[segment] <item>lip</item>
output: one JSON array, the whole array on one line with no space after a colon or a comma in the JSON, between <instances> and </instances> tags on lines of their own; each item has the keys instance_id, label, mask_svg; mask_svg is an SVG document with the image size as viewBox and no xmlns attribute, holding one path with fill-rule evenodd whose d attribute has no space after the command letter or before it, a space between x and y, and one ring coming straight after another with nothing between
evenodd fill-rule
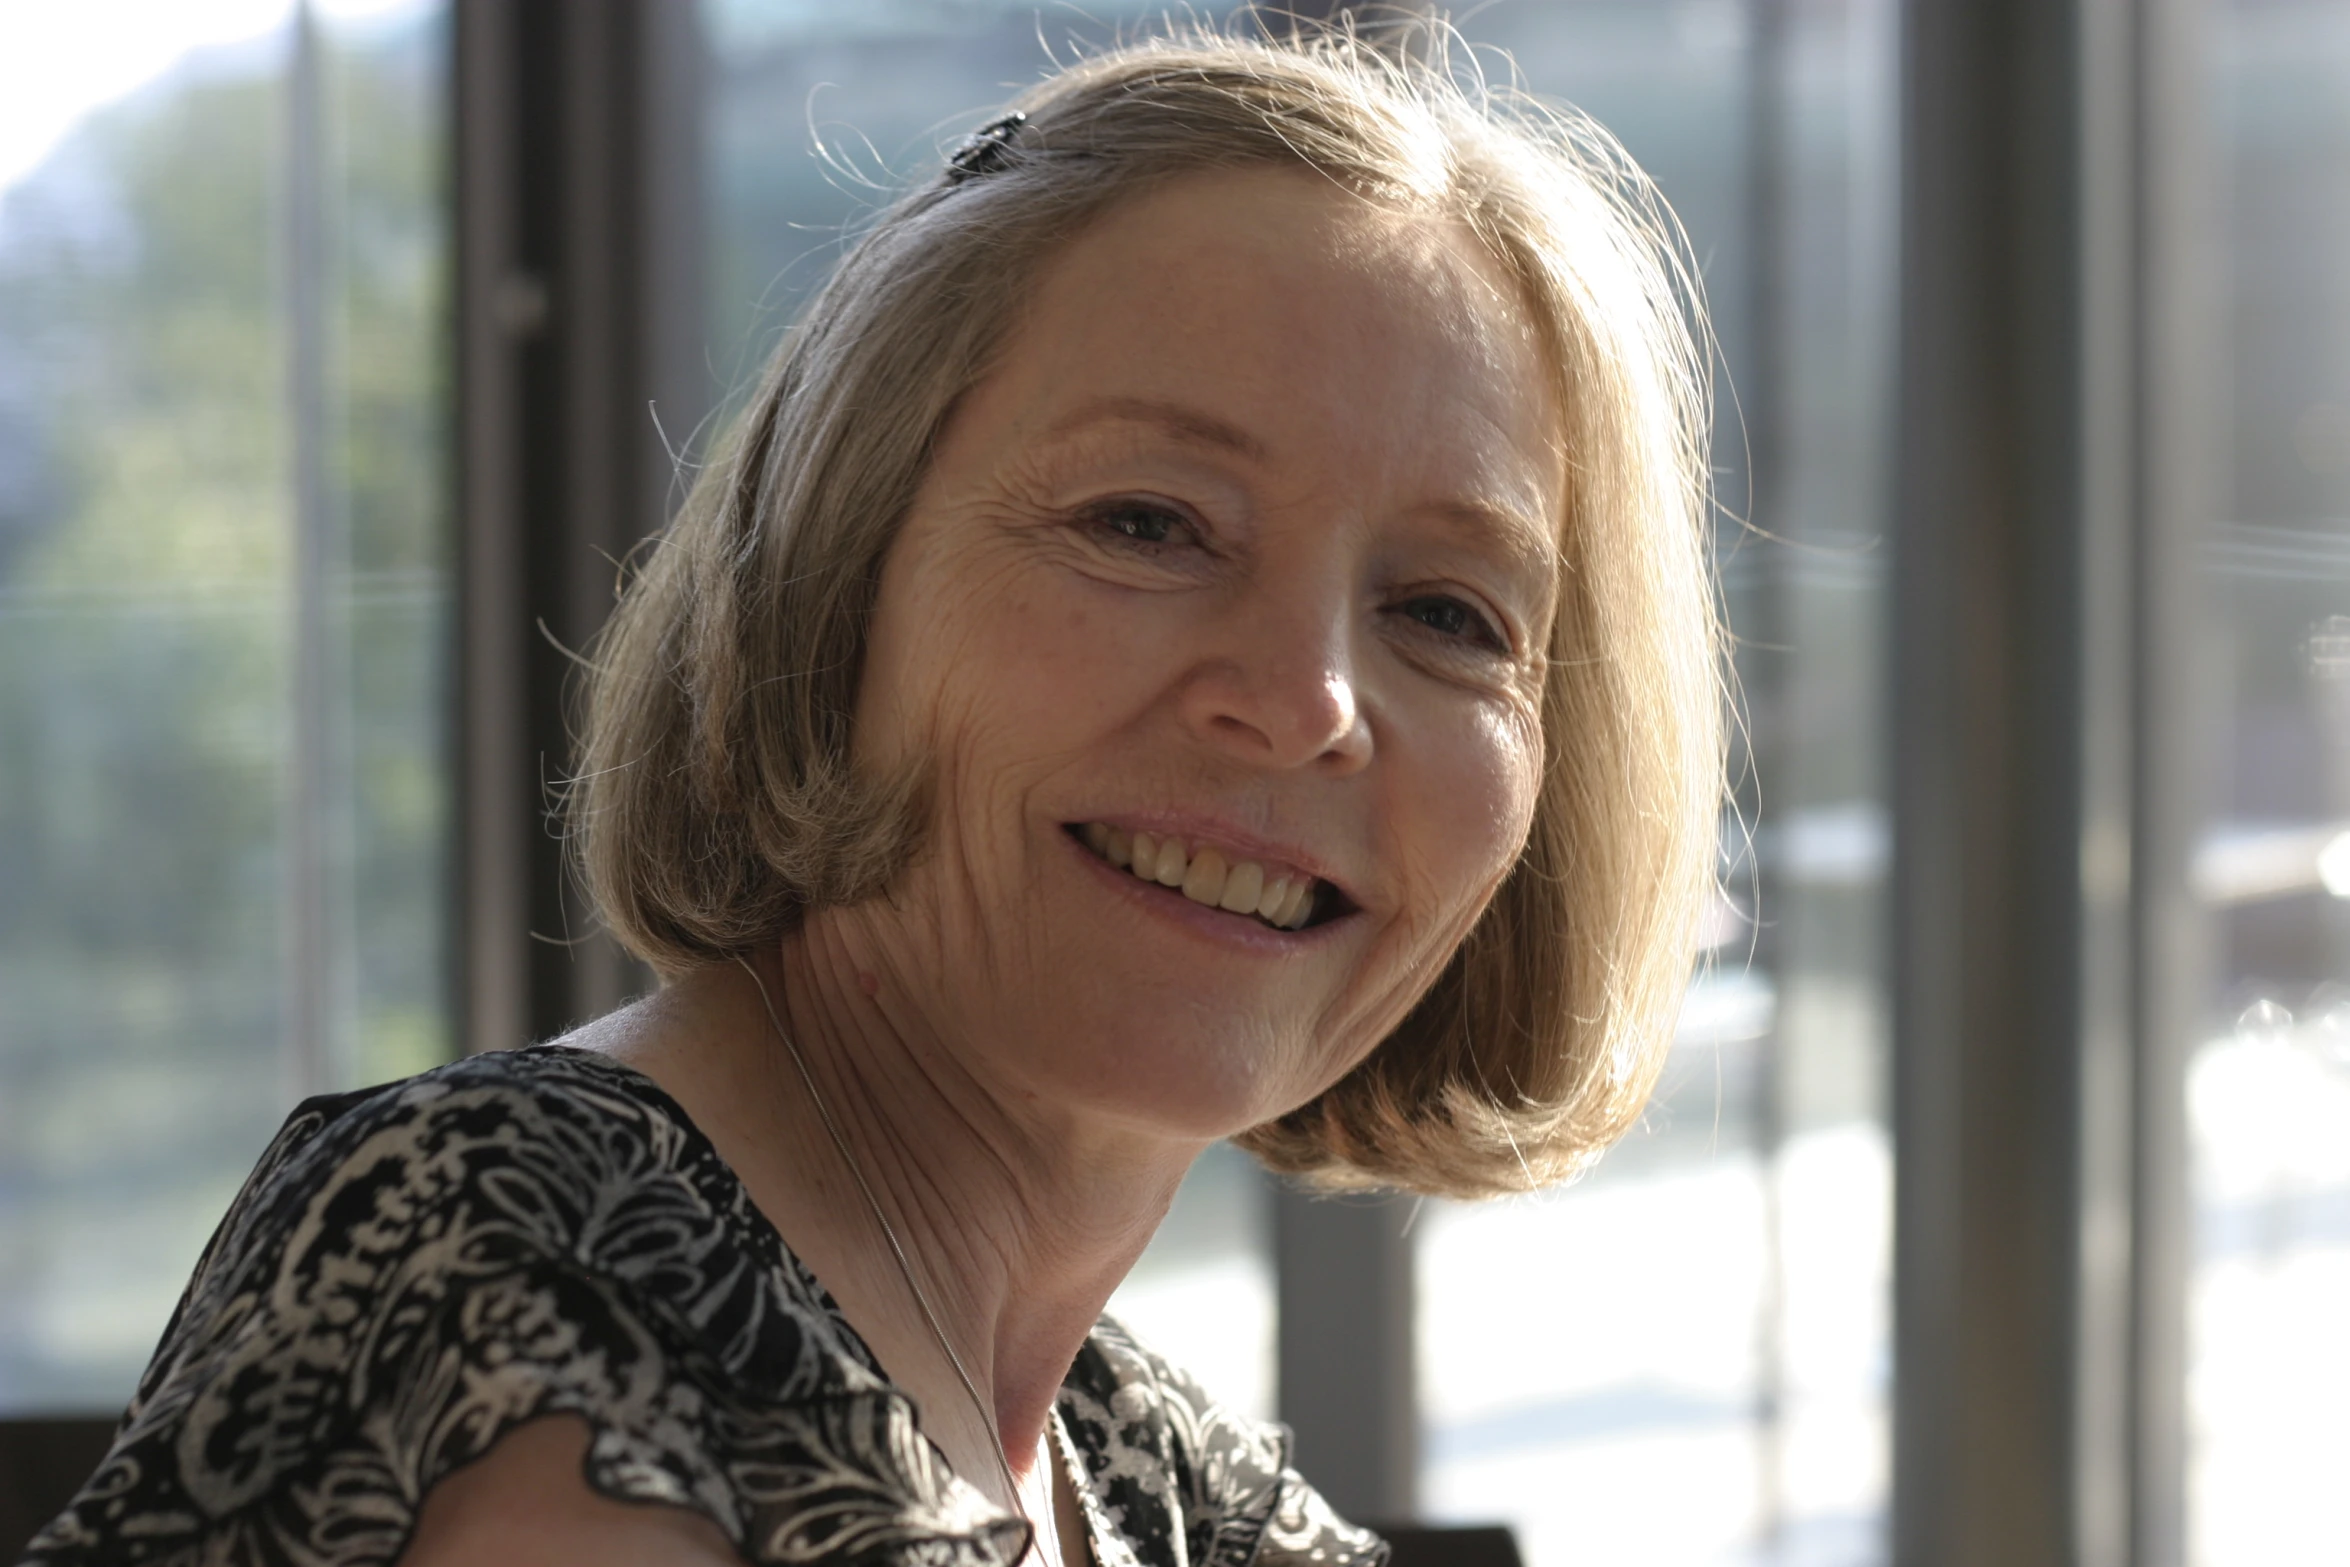
<instances>
[{"instance_id":1,"label":"lip","mask_svg":"<svg viewBox=\"0 0 2350 1567\"><path fill-rule=\"evenodd\" d=\"M1056 833L1073 855L1113 893L1142 911L1222 947L1270 956L1295 956L1324 941L1358 916L1358 908L1304 929L1281 931L1253 918L1197 904L1176 889L1144 881L1100 858L1068 831ZM1203 840L1221 847L1221 838L1202 834ZM1122 826L1125 819L1087 818Z\"/></svg>"}]
</instances>

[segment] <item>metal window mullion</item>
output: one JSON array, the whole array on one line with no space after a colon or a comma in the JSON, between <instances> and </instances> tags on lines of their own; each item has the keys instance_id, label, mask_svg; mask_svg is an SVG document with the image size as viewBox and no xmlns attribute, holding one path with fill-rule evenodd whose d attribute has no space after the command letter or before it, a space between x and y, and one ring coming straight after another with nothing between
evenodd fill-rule
<instances>
[{"instance_id":1,"label":"metal window mullion","mask_svg":"<svg viewBox=\"0 0 2350 1567\"><path fill-rule=\"evenodd\" d=\"M1421 1200L1407 1196L1314 1198L1275 1180L1273 1224L1278 1317L1276 1352L1278 1413L1295 1435L1295 1462L1340 1514L1359 1521L1401 1523L1417 1517L1420 1449L1417 1389L1415 1260L1412 1219Z\"/></svg>"},{"instance_id":2,"label":"metal window mullion","mask_svg":"<svg viewBox=\"0 0 2350 1567\"><path fill-rule=\"evenodd\" d=\"M2136 224L2137 478L2134 783L2132 941L2135 1044L2130 1451L2133 1567L2180 1567L2186 1559L2186 1317L2190 1235L2185 1068L2209 973L2206 926L2191 890L2189 864L2203 812L2204 730L2210 695L2198 687L2204 645L2194 547L2218 512L2211 332L2216 326L2210 128L2205 93L2207 0L2140 0L2135 45Z\"/></svg>"},{"instance_id":3,"label":"metal window mullion","mask_svg":"<svg viewBox=\"0 0 2350 1567\"><path fill-rule=\"evenodd\" d=\"M338 811L341 783L336 743L339 649L330 597L339 585L340 540L329 484L328 439L326 152L319 23L309 4L297 4L289 20L285 136L285 312L291 476L288 671L290 709L286 761L282 1056L290 1099L298 1099L346 1086L338 979L343 956L337 892Z\"/></svg>"},{"instance_id":4,"label":"metal window mullion","mask_svg":"<svg viewBox=\"0 0 2350 1567\"><path fill-rule=\"evenodd\" d=\"M2140 973L2133 864L2139 820L2138 524L2137 17L2125 0L1913 0L1904 17L1901 334L1893 684L1896 1253L1894 1559L1909 1567L2107 1567L2131 1560L2135 1467Z\"/></svg>"},{"instance_id":5,"label":"metal window mullion","mask_svg":"<svg viewBox=\"0 0 2350 1567\"><path fill-rule=\"evenodd\" d=\"M1757 532L1730 542L1731 550L1755 552L1760 576L1755 601L1736 631L1745 650L1738 683L1758 720L1744 729L1753 789L1748 820L1763 823L1786 809L1792 756L1786 721L1796 683L1792 541L1803 531L1791 508L1794 425L1788 243L1794 194L1790 116L1795 18L1789 0L1748 0L1745 149L1746 351L1736 407L1746 460L1745 518ZM1788 1290L1783 1159L1789 1126L1793 1042L1787 1030L1792 896L1784 903L1761 863L1752 863L1752 926L1743 962L1769 977L1776 997L1769 1025L1753 1045L1758 1054L1750 1131L1758 1189L1760 1271L1753 1328L1752 1430L1755 1461L1754 1546L1763 1558L1783 1553L1787 1540Z\"/></svg>"},{"instance_id":6,"label":"metal window mullion","mask_svg":"<svg viewBox=\"0 0 2350 1567\"><path fill-rule=\"evenodd\" d=\"M544 304L544 283L517 267L514 236L512 76L515 45L512 6L490 0L458 0L453 21L454 183L456 199L456 448L458 476L457 838L454 929L457 1033L467 1052L523 1041L529 1030L529 862L526 831L514 808L515 780L524 773L527 689L513 621L527 600L522 586L515 337L530 329L531 300Z\"/></svg>"},{"instance_id":7,"label":"metal window mullion","mask_svg":"<svg viewBox=\"0 0 2350 1567\"><path fill-rule=\"evenodd\" d=\"M708 400L701 364L699 17L695 7L662 0L456 0L460 513L460 1014L466 1049L502 1048L548 1037L624 1001L645 977L594 924L569 877L553 816L571 766L569 696L576 663L608 613L618 562L665 521L670 469L654 406L673 430L694 431Z\"/></svg>"}]
</instances>

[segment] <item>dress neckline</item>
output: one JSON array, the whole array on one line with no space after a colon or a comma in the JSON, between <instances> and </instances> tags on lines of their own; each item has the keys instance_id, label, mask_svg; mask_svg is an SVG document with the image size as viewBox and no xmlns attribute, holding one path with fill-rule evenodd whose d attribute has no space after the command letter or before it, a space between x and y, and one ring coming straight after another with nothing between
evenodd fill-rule
<instances>
[{"instance_id":1,"label":"dress neckline","mask_svg":"<svg viewBox=\"0 0 2350 1567\"><path fill-rule=\"evenodd\" d=\"M784 1267L805 1285L862 1368L912 1403L829 1289L755 1201L736 1170L678 1100L648 1074L599 1051L558 1044L540 1044L515 1052L586 1065L620 1079L631 1093L675 1125L690 1150L708 1161L707 1167L721 1173L725 1185L711 1194L719 1211L739 1214L759 1247L772 1250Z\"/></svg>"},{"instance_id":2,"label":"dress neckline","mask_svg":"<svg viewBox=\"0 0 2350 1567\"><path fill-rule=\"evenodd\" d=\"M715 1170L724 1180L723 1188L709 1194L716 1210L740 1216L756 1246L771 1250L779 1264L806 1287L847 1350L889 1395L906 1403L916 1432L956 1483L971 1486L922 1427L920 1405L895 1380L825 1284L753 1198L739 1174L682 1104L650 1075L599 1051L551 1043L526 1047L516 1052L580 1066L615 1077L631 1095L674 1125L690 1152L699 1156L687 1175L698 1180L698 1169ZM1099 1531L1105 1523L1092 1477L1064 1430L1047 1444L1073 1488L1085 1537L1087 1567L1104 1561ZM1068 1388L1065 1378L1048 1416L1052 1427L1061 1428L1063 1417L1060 1406ZM1018 1511L997 1509L1032 1530L1035 1525Z\"/></svg>"}]
</instances>

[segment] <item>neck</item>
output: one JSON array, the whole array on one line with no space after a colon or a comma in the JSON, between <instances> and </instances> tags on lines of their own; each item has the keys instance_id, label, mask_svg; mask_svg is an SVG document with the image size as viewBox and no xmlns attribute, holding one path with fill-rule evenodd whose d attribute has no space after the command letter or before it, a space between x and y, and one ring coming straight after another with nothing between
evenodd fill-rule
<instances>
[{"instance_id":1,"label":"neck","mask_svg":"<svg viewBox=\"0 0 2350 1567\"><path fill-rule=\"evenodd\" d=\"M989 1066L1008 1057L943 1033L870 957L853 922L819 917L744 968L720 964L688 976L628 1015L610 1037L584 1040L646 1070L683 1104L922 1414L924 1429L966 1479L992 1494L1002 1489L997 1450L1017 1483L1028 1476L1061 1381L1106 1301L1162 1218L1198 1146L1099 1125ZM979 1408L965 1391L955 1361L968 1373Z\"/></svg>"}]
</instances>

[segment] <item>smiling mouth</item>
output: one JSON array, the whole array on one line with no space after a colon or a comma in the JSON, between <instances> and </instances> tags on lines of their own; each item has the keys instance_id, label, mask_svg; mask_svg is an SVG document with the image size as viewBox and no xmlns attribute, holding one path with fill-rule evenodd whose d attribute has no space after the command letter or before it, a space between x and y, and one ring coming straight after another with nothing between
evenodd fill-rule
<instances>
[{"instance_id":1,"label":"smiling mouth","mask_svg":"<svg viewBox=\"0 0 2350 1567\"><path fill-rule=\"evenodd\" d=\"M1097 857L1139 879L1180 893L1192 902L1255 920L1276 929L1293 932L1331 919L1347 911L1334 885L1299 872L1270 869L1257 861L1234 858L1211 846L1192 848L1179 837L1127 832L1096 821L1070 827L1071 833Z\"/></svg>"}]
</instances>

